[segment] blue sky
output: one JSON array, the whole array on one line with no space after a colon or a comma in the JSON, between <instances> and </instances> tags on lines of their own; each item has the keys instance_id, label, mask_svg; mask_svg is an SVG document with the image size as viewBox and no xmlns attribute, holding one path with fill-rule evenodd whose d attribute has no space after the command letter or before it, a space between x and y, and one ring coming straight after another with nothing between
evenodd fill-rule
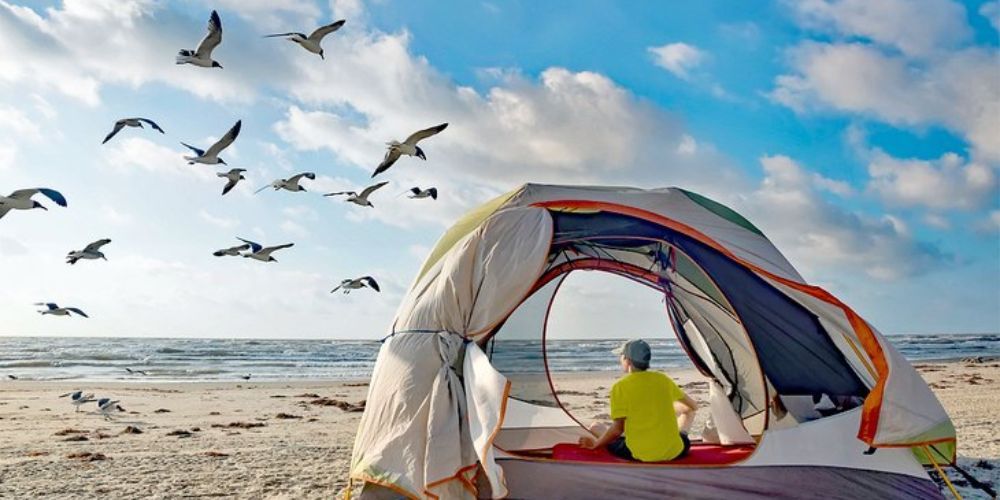
<instances>
[{"instance_id":1,"label":"blue sky","mask_svg":"<svg viewBox=\"0 0 1000 500\"><path fill-rule=\"evenodd\" d=\"M1000 65L997 58L998 2L814 0L798 2L572 2L499 2L83 1L29 2L26 7L0 0L0 191L40 186L58 188L69 200L69 208L10 213L0 221L0 334L379 338L428 249L460 213L523 182L625 184L647 187L676 185L704 193L737 209L762 228L810 282L832 290L885 333L1000 332ZM619 336L621 315L596 315L588 304L597 299L621 312L657 299L610 277L587 275L566 283L558 303L566 329L583 335ZM446 120L452 126L426 144L428 162L404 158L388 174L389 186L372 198L376 209L361 209L315 193L363 187L389 140ZM185 165L179 141L206 146L241 118L244 132L224 156L231 165L248 169L248 181L223 198L213 167ZM173 65L175 50L195 46L214 7L223 19L225 38L215 54L224 70ZM272 264L211 257L211 251L235 244L237 235L270 244L296 242ZM269 32L306 31L340 17L348 24L325 41L326 61L282 40L259 38ZM320 175L306 193L252 192L273 179L308 170ZM109 236L108 262L61 263L65 252ZM379 277L384 293L328 294L339 279L367 274ZM100 143L116 119L128 116L152 117L168 134L128 128L103 147ZM40 317L31 304L42 300L82 307L92 319ZM410 200L397 195L414 185L439 187L441 200ZM666 325L652 313L628 328L652 334Z\"/></svg>"}]
</instances>

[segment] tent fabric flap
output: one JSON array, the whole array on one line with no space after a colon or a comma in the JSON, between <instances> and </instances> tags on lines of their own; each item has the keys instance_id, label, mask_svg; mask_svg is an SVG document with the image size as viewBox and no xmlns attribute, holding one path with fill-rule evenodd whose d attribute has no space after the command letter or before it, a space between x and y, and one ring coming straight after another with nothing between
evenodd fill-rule
<instances>
[{"instance_id":1,"label":"tent fabric flap","mask_svg":"<svg viewBox=\"0 0 1000 500\"><path fill-rule=\"evenodd\" d=\"M493 498L504 498L507 494L502 468L496 464L493 441L499 431L504 419L510 383L501 373L494 369L486 355L475 342L467 342L463 371L467 402L468 422L472 441L483 471L489 483Z\"/></svg>"},{"instance_id":2,"label":"tent fabric flap","mask_svg":"<svg viewBox=\"0 0 1000 500\"><path fill-rule=\"evenodd\" d=\"M462 384L454 369L463 352L463 339L456 334L440 333L401 333L388 338L380 349L371 378L365 411L362 415L355 441L350 471L350 478L383 487L410 498L451 498L474 497L471 485L477 459L468 427L463 422L465 399Z\"/></svg>"}]
</instances>

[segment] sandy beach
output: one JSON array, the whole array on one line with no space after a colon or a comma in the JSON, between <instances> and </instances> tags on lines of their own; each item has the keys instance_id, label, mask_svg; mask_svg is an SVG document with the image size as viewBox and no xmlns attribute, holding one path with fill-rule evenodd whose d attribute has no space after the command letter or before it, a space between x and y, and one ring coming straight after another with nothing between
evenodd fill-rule
<instances>
[{"instance_id":1,"label":"sandy beach","mask_svg":"<svg viewBox=\"0 0 1000 500\"><path fill-rule=\"evenodd\" d=\"M104 382L88 384L3 380L0 390L0 498L92 498L98 495L108 498L331 498L343 490L360 411L350 411L367 396L365 381L186 383L146 383ZM982 480L1000 482L1000 436L996 436L996 415L1000 409L1000 362L920 363L916 365L944 404L958 429L960 464ZM563 403L581 420L604 418L607 389L617 376L613 373L558 374L555 379ZM78 414L63 393L77 388L121 400L124 410L108 422L89 404ZM707 395L706 385L694 371L670 372L694 399L704 400ZM965 498L987 498L955 476ZM698 431L707 412L702 411L694 428Z\"/></svg>"}]
</instances>

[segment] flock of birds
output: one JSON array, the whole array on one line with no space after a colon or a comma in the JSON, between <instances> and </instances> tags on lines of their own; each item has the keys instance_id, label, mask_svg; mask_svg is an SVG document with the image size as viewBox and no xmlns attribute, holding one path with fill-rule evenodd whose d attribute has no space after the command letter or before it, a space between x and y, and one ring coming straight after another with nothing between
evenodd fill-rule
<instances>
[{"instance_id":1,"label":"flock of birds","mask_svg":"<svg viewBox=\"0 0 1000 500\"><path fill-rule=\"evenodd\" d=\"M449 124L444 123L412 133L403 141L393 140L386 143L387 148L384 157L372 174L373 178L387 171L403 156L416 157L426 161L427 157L419 143L445 130ZM209 18L207 33L195 50L181 49L176 57L176 64L188 64L204 68L222 68L221 64L212 58L212 51L222 43L223 30L221 19L214 9ZM40 187L16 190L7 196L0 196L0 218L13 210L49 209L32 198L39 193L61 207L67 207L66 197L54 189ZM228 165L220 154L236 140L242 128L242 121L238 120L223 137L204 150L181 141L192 153L183 157L189 164ZM281 37L324 59L323 39L343 26L346 20L340 20L316 29L308 35L296 32L268 34L264 38ZM278 262L271 253L292 247L293 243L268 246L238 237L242 244L213 252L216 257L239 256L265 262ZM268 188L278 191L302 192L307 190L302 184L304 179L315 180L315 172L301 172L287 178L277 179L255 191L255 195ZM374 207L370 198L376 191L388 184L387 180L362 188L360 192L351 190L322 194L327 197L345 196L345 201L363 207ZM102 142L106 144L127 127L145 129L145 125L162 134L167 133L158 124L148 118L134 117L117 120ZM110 243L110 239L104 238L91 243L82 249L69 252L65 260L72 265L81 260L108 259L100 249ZM380 291L378 283L370 275L342 280L330 293L342 290L344 294L363 288ZM78 307L60 307L57 303L44 302L34 304L45 307L37 312L43 315L90 317ZM218 172L216 176L227 179L221 195L226 195L241 181L246 179L243 168L233 168L225 172ZM108 399L94 400L80 392L70 393L74 405L78 406L96 400L105 415L104 407L113 408L119 402ZM413 187L408 190L411 199L438 198L438 190L434 187L427 188Z\"/></svg>"}]
</instances>

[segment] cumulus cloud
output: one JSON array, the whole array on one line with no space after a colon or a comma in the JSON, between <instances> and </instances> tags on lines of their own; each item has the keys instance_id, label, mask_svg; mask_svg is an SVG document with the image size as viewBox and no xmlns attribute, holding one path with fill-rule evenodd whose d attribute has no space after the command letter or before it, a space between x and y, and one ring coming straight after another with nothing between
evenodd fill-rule
<instances>
[{"instance_id":1,"label":"cumulus cloud","mask_svg":"<svg viewBox=\"0 0 1000 500\"><path fill-rule=\"evenodd\" d=\"M647 50L653 56L655 64L665 69L681 79L690 79L689 71L702 63L706 56L705 52L691 45L678 42L656 47L648 47Z\"/></svg>"},{"instance_id":2,"label":"cumulus cloud","mask_svg":"<svg viewBox=\"0 0 1000 500\"><path fill-rule=\"evenodd\" d=\"M824 182L792 159L784 156L765 156L760 159L765 175L758 188L737 203L762 229L804 274L827 279L831 277L830 269L837 269L843 272L862 272L868 276L881 280L892 280L922 274L937 264L951 260L950 256L935 246L916 240L906 225L900 218L890 215L873 217L851 211L824 199L819 192Z\"/></svg>"},{"instance_id":3,"label":"cumulus cloud","mask_svg":"<svg viewBox=\"0 0 1000 500\"><path fill-rule=\"evenodd\" d=\"M994 47L969 45L972 33L963 6L948 0L932 0L868 2L861 0L809 0L787 3L802 26L820 32L833 40L801 42L787 53L792 72L776 77L774 90L769 94L773 100L799 112L832 111L859 115L901 127L923 129L933 126L942 126L960 135L971 144L974 155L992 163L1000 160L1000 87L1000 60L996 59ZM991 7L985 5L980 11L989 17Z\"/></svg>"},{"instance_id":4,"label":"cumulus cloud","mask_svg":"<svg viewBox=\"0 0 1000 500\"><path fill-rule=\"evenodd\" d=\"M160 174L185 175L195 177L207 181L215 178L214 172L202 165L187 165L182 157L182 153L160 145L141 137L116 137L112 146L102 151L104 163L119 172L128 173L137 169Z\"/></svg>"},{"instance_id":5,"label":"cumulus cloud","mask_svg":"<svg viewBox=\"0 0 1000 500\"><path fill-rule=\"evenodd\" d=\"M917 63L898 56L888 55L870 46L856 43L843 44L806 43L791 51L791 63L797 73L776 77L776 87L770 95L774 100L799 112L827 109L858 114L899 126L924 127L940 124L964 136L979 154L991 161L1000 161L1000 105L1000 65L991 50L975 48L964 49L934 64Z\"/></svg>"},{"instance_id":6,"label":"cumulus cloud","mask_svg":"<svg viewBox=\"0 0 1000 500\"><path fill-rule=\"evenodd\" d=\"M867 167L870 177L868 188L888 204L906 207L923 207L936 210L959 209L976 209L993 200L998 191L998 179L994 169L979 162L970 162L955 153L948 153L935 160L899 159L877 150Z\"/></svg>"},{"instance_id":7,"label":"cumulus cloud","mask_svg":"<svg viewBox=\"0 0 1000 500\"><path fill-rule=\"evenodd\" d=\"M957 47L971 38L972 31L966 22L966 12L963 6L949 0L882 0L874 2L865 0L800 0L787 2L802 25L825 33L847 37L863 37L879 44L894 48L908 55L922 56Z\"/></svg>"}]
</instances>

